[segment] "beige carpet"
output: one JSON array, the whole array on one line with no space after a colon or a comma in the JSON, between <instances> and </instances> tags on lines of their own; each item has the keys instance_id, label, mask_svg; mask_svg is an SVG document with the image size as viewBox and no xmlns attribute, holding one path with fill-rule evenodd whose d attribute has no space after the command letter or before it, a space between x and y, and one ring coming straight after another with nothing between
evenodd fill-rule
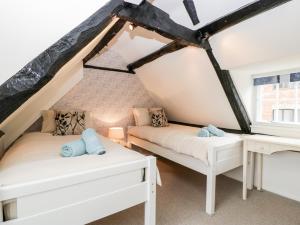
<instances>
[{"instance_id":1,"label":"beige carpet","mask_svg":"<svg viewBox=\"0 0 300 225\"><path fill-rule=\"evenodd\" d=\"M205 176L171 162L163 159L159 159L158 163L163 182L163 186L157 188L157 225L300 225L300 203L273 194L265 191L263 192L253 191L249 193L249 197L247 201L241 200L242 184L236 181L221 175L217 177L216 203L217 211L214 216L208 216L205 212L205 187L206 181ZM90 225L143 225L143 204L124 211L95 222Z\"/></svg>"}]
</instances>

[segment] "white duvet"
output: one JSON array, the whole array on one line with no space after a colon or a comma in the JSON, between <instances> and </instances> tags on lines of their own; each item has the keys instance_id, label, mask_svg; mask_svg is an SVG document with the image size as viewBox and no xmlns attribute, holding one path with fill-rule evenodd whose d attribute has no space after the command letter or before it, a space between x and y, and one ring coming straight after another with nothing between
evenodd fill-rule
<instances>
[{"instance_id":1,"label":"white duvet","mask_svg":"<svg viewBox=\"0 0 300 225\"><path fill-rule=\"evenodd\" d=\"M149 126L138 126L129 128L128 133L131 135L151 142L174 151L191 156L201 160L207 164L208 164L208 152L215 148L221 147L225 147L242 141L240 135L225 133L225 137L198 137L197 134L200 128L171 124L167 127L160 127L160 128Z\"/></svg>"},{"instance_id":2,"label":"white duvet","mask_svg":"<svg viewBox=\"0 0 300 225\"><path fill-rule=\"evenodd\" d=\"M117 144L102 136L100 137L106 149L106 154L102 155L85 155L77 157L66 158L60 157L60 147L65 143L80 138L80 136L52 136L51 134L41 133L29 133L20 138L5 154L0 163L0 185L7 185L25 182L28 182L39 179L44 179L82 171L122 163L138 160L144 158L144 156L134 151L129 150Z\"/></svg>"}]
</instances>

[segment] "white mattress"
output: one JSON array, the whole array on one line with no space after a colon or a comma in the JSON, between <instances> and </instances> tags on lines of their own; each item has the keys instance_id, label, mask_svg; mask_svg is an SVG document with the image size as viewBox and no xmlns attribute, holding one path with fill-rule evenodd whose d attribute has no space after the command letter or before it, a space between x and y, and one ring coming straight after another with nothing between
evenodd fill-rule
<instances>
[{"instance_id":1,"label":"white mattress","mask_svg":"<svg viewBox=\"0 0 300 225\"><path fill-rule=\"evenodd\" d=\"M60 147L65 143L80 138L80 136L52 136L51 134L41 133L29 133L20 138L5 154L0 163L0 185L8 185L15 184L54 177L83 171L112 165L127 162L143 159L145 156L125 148L120 145L115 143L104 137L99 135L106 149L106 154L102 155L85 155L77 157L66 158L60 157ZM137 181L141 182L143 174L141 171L137 171Z\"/></svg>"},{"instance_id":2,"label":"white mattress","mask_svg":"<svg viewBox=\"0 0 300 225\"><path fill-rule=\"evenodd\" d=\"M179 153L185 154L196 158L201 160L208 165L208 152L215 148L222 148L234 144L241 142L241 136L236 134L225 133L225 137L198 137L197 134L200 128L171 124L167 127L163 127L159 128L150 126L140 126L130 127L128 131L129 134L138 138L146 140Z\"/></svg>"}]
</instances>

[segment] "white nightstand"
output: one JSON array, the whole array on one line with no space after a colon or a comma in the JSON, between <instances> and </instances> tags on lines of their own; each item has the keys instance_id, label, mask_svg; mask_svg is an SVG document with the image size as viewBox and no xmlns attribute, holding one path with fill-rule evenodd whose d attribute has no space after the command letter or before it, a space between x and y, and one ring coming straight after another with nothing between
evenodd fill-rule
<instances>
[{"instance_id":1,"label":"white nightstand","mask_svg":"<svg viewBox=\"0 0 300 225\"><path fill-rule=\"evenodd\" d=\"M288 138L279 137L262 135L248 135L243 137L244 142L243 147L243 199L246 200L247 198L247 176L248 168L250 171L249 175L250 177L248 186L251 190L253 187L253 179L254 175L253 171L254 163L254 153L258 154L257 161L258 166L258 170L257 179L258 177L257 189L260 190L262 189L262 167L263 169L262 156L263 154L270 155L276 152L289 151L300 151L300 139ZM250 158L249 169L248 166L248 154L250 151Z\"/></svg>"}]
</instances>

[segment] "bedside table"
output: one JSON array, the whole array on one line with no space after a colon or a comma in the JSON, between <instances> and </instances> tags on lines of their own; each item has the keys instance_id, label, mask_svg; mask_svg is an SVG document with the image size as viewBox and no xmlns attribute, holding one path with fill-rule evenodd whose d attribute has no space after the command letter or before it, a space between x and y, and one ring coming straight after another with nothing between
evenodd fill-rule
<instances>
[{"instance_id":1,"label":"bedside table","mask_svg":"<svg viewBox=\"0 0 300 225\"><path fill-rule=\"evenodd\" d=\"M246 200L247 198L247 188L248 156L249 151L250 153L250 178L250 189L254 188L253 187L253 180L254 172L253 174L254 157L254 153L258 155L257 159L258 169L257 174L258 180L257 189L260 190L262 189L262 173L263 163L262 159L264 154L266 155L270 155L277 152L288 151L295 151L300 152L300 139L279 137L263 135L247 135L243 137L244 142L243 145L243 199Z\"/></svg>"}]
</instances>

